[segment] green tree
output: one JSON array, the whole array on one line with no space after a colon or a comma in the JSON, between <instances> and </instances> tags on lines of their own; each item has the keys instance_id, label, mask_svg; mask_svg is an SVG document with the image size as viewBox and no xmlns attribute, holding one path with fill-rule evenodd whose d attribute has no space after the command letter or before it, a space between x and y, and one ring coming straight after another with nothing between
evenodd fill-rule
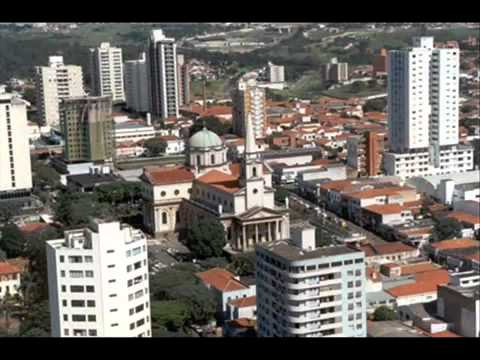
<instances>
[{"instance_id":1,"label":"green tree","mask_svg":"<svg viewBox=\"0 0 480 360\"><path fill-rule=\"evenodd\" d=\"M46 300L41 302L35 303L26 311L25 316L21 324L19 332L20 336L29 337L49 337L51 333L49 307L48 300Z\"/></svg>"},{"instance_id":2,"label":"green tree","mask_svg":"<svg viewBox=\"0 0 480 360\"><path fill-rule=\"evenodd\" d=\"M184 328L185 325L189 319L190 314L190 310L186 304L177 300L168 300L164 301L152 301L151 307L152 332L159 328L163 328L169 331L176 332Z\"/></svg>"},{"instance_id":3,"label":"green tree","mask_svg":"<svg viewBox=\"0 0 480 360\"><path fill-rule=\"evenodd\" d=\"M158 156L165 153L165 151L168 145L167 145L166 141L160 138L152 138L145 141L144 145L147 150L149 155L152 156Z\"/></svg>"},{"instance_id":4,"label":"green tree","mask_svg":"<svg viewBox=\"0 0 480 360\"><path fill-rule=\"evenodd\" d=\"M0 229L0 249L3 249L6 253L8 258L16 257L21 256L24 252L26 244L26 240L23 234L18 227L14 224L8 224Z\"/></svg>"},{"instance_id":5,"label":"green tree","mask_svg":"<svg viewBox=\"0 0 480 360\"><path fill-rule=\"evenodd\" d=\"M463 105L461 108L461 112L464 113L469 113L475 110L475 108L471 105L470 105L466 104L468 105Z\"/></svg>"},{"instance_id":6,"label":"green tree","mask_svg":"<svg viewBox=\"0 0 480 360\"><path fill-rule=\"evenodd\" d=\"M373 315L374 322L375 321L383 321L396 320L397 316L394 310L391 309L386 306L379 306L375 311Z\"/></svg>"},{"instance_id":7,"label":"green tree","mask_svg":"<svg viewBox=\"0 0 480 360\"><path fill-rule=\"evenodd\" d=\"M218 118L214 116L208 116L197 119L191 127L190 126L189 135L191 136L202 129L205 125L206 128L220 136L229 133L231 129L231 123L227 122L223 122Z\"/></svg>"},{"instance_id":8,"label":"green tree","mask_svg":"<svg viewBox=\"0 0 480 360\"><path fill-rule=\"evenodd\" d=\"M457 220L453 218L443 217L439 218L434 218L434 227L432 235L432 240L435 242L454 238L458 238L462 236L462 231L463 227L461 223Z\"/></svg>"},{"instance_id":9,"label":"green tree","mask_svg":"<svg viewBox=\"0 0 480 360\"><path fill-rule=\"evenodd\" d=\"M222 256L225 243L225 231L223 226L220 222L213 220L204 220L202 221L194 220L187 230L186 235L186 245L195 257L199 259L204 259L212 257L218 257Z\"/></svg>"},{"instance_id":10,"label":"green tree","mask_svg":"<svg viewBox=\"0 0 480 360\"><path fill-rule=\"evenodd\" d=\"M192 285L190 284L181 284L171 289L170 295L172 299L177 299L185 303L189 309L189 319L190 323L196 324L200 323L204 324L213 319L216 312L216 301L211 291L206 288L202 283L198 282Z\"/></svg>"},{"instance_id":11,"label":"green tree","mask_svg":"<svg viewBox=\"0 0 480 360\"><path fill-rule=\"evenodd\" d=\"M226 268L228 264L228 261L223 257L214 257L210 258L206 258L208 259L198 261L198 264L205 270L207 270L213 268Z\"/></svg>"},{"instance_id":12,"label":"green tree","mask_svg":"<svg viewBox=\"0 0 480 360\"><path fill-rule=\"evenodd\" d=\"M234 273L239 276L250 276L255 274L255 253L247 253L235 256L231 264L229 264L228 269Z\"/></svg>"},{"instance_id":13,"label":"green tree","mask_svg":"<svg viewBox=\"0 0 480 360\"><path fill-rule=\"evenodd\" d=\"M32 159L32 164L33 180L35 185L43 187L47 185L53 188L57 188L60 184L60 175L51 167L45 164L39 160Z\"/></svg>"},{"instance_id":14,"label":"green tree","mask_svg":"<svg viewBox=\"0 0 480 360\"><path fill-rule=\"evenodd\" d=\"M363 107L363 111L366 112L382 112L385 110L386 104L386 99L382 98L378 98L380 99L376 99L368 100Z\"/></svg>"}]
</instances>

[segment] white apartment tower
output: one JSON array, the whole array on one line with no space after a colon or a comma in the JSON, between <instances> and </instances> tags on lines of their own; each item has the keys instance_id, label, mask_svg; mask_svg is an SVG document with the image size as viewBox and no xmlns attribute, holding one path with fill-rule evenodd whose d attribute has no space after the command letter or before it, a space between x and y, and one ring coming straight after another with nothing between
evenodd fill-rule
<instances>
[{"instance_id":1,"label":"white apartment tower","mask_svg":"<svg viewBox=\"0 0 480 360\"><path fill-rule=\"evenodd\" d=\"M174 38L167 38L161 29L151 31L151 34L148 48L147 63L147 71L149 88L150 110L153 115L158 118L179 117L178 81L177 76L177 67L176 44Z\"/></svg>"},{"instance_id":2,"label":"white apartment tower","mask_svg":"<svg viewBox=\"0 0 480 360\"><path fill-rule=\"evenodd\" d=\"M126 101L128 108L137 112L149 112L148 87L148 83L146 59L146 54L143 52L138 60L132 60L124 62L124 78Z\"/></svg>"},{"instance_id":3,"label":"white apartment tower","mask_svg":"<svg viewBox=\"0 0 480 360\"><path fill-rule=\"evenodd\" d=\"M385 169L388 175L397 175L405 178L467 171L473 169L473 149L469 146L458 144L459 134L458 124L459 120L459 48L436 48L432 37L415 37L413 41L413 47L407 49L390 51L388 58L388 108L390 153L385 154Z\"/></svg>"},{"instance_id":4,"label":"white apartment tower","mask_svg":"<svg viewBox=\"0 0 480 360\"><path fill-rule=\"evenodd\" d=\"M123 71L122 49L120 48L110 46L110 43L101 43L99 48L90 48L90 61L91 79L92 95L99 96L111 96L114 103L125 102Z\"/></svg>"},{"instance_id":5,"label":"white apartment tower","mask_svg":"<svg viewBox=\"0 0 480 360\"><path fill-rule=\"evenodd\" d=\"M281 240L257 245L256 253L257 321L259 337L366 337L366 309L364 252L345 246L334 246L315 248L315 229L310 225L300 224L298 229L294 224L291 228L292 241Z\"/></svg>"},{"instance_id":6,"label":"white apartment tower","mask_svg":"<svg viewBox=\"0 0 480 360\"><path fill-rule=\"evenodd\" d=\"M59 114L59 103L61 99L70 97L85 96L82 68L80 66L72 65L65 65L62 56L51 56L49 59L49 65L36 67L35 81L36 85L36 95L39 113L44 124L48 126L55 126L59 124L60 115Z\"/></svg>"},{"instance_id":7,"label":"white apartment tower","mask_svg":"<svg viewBox=\"0 0 480 360\"><path fill-rule=\"evenodd\" d=\"M30 153L27 124L27 106L24 100L11 94L0 92L0 199L18 197L29 195L32 187L32 181Z\"/></svg>"},{"instance_id":8,"label":"white apartment tower","mask_svg":"<svg viewBox=\"0 0 480 360\"><path fill-rule=\"evenodd\" d=\"M265 89L257 86L256 80L253 78L248 79L241 79L238 83L238 87L232 92L233 112L233 129L236 134L242 137L246 137L246 131L245 127L248 117L253 129L253 133L256 138L262 138L265 136L266 118L266 98Z\"/></svg>"},{"instance_id":9,"label":"white apartment tower","mask_svg":"<svg viewBox=\"0 0 480 360\"><path fill-rule=\"evenodd\" d=\"M64 238L47 242L48 277L52 332L53 337L151 337L148 261L146 237L141 231L115 221L109 222L93 218L88 228L66 231Z\"/></svg>"},{"instance_id":10,"label":"white apartment tower","mask_svg":"<svg viewBox=\"0 0 480 360\"><path fill-rule=\"evenodd\" d=\"M269 61L268 66L268 80L272 83L284 82L285 81L284 72L284 66L275 65Z\"/></svg>"}]
</instances>

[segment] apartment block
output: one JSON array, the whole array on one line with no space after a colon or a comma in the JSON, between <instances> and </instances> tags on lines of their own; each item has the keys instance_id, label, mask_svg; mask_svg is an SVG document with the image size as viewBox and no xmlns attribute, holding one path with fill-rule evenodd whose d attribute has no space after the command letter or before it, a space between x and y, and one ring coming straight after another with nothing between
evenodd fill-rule
<instances>
[{"instance_id":1,"label":"apartment block","mask_svg":"<svg viewBox=\"0 0 480 360\"><path fill-rule=\"evenodd\" d=\"M28 196L32 188L32 177L31 170L30 151L27 126L27 106L24 100L11 94L0 92L0 199L7 199Z\"/></svg>"},{"instance_id":2,"label":"apartment block","mask_svg":"<svg viewBox=\"0 0 480 360\"><path fill-rule=\"evenodd\" d=\"M280 83L285 81L284 68L284 66L276 65L272 64L274 63L269 62L268 65L268 78L269 82L274 83Z\"/></svg>"},{"instance_id":3,"label":"apartment block","mask_svg":"<svg viewBox=\"0 0 480 360\"><path fill-rule=\"evenodd\" d=\"M292 241L283 240L257 245L256 253L257 309L258 334L262 337L366 337L366 327L365 268L363 252L344 246L335 246L319 248L315 246L315 229L304 225L302 235L295 235L299 230L292 226Z\"/></svg>"},{"instance_id":4,"label":"apartment block","mask_svg":"<svg viewBox=\"0 0 480 360\"><path fill-rule=\"evenodd\" d=\"M381 175L383 170L382 167L383 162L384 142L385 133L373 131L368 131L360 135L351 136L347 140L347 164L356 170L359 175L364 176L374 176Z\"/></svg>"},{"instance_id":5,"label":"apartment block","mask_svg":"<svg viewBox=\"0 0 480 360\"><path fill-rule=\"evenodd\" d=\"M460 50L456 48L434 48L433 37L419 37L413 39L413 47L407 49L390 51L388 57L388 87L389 131L390 152L385 154L385 169L388 175L397 175L403 178L448 174L467 171L473 168L472 146L459 144L459 58Z\"/></svg>"},{"instance_id":6,"label":"apartment block","mask_svg":"<svg viewBox=\"0 0 480 360\"><path fill-rule=\"evenodd\" d=\"M383 48L382 48L377 56L375 56L373 63L373 72L375 76L382 75L386 75L387 71L387 50Z\"/></svg>"},{"instance_id":7,"label":"apartment block","mask_svg":"<svg viewBox=\"0 0 480 360\"><path fill-rule=\"evenodd\" d=\"M52 330L52 337L150 337L151 333L147 244L146 237L141 231L115 221L106 221L93 218L87 228L66 231L64 238L47 242L48 283Z\"/></svg>"},{"instance_id":8,"label":"apartment block","mask_svg":"<svg viewBox=\"0 0 480 360\"><path fill-rule=\"evenodd\" d=\"M148 83L146 59L146 54L142 53L139 59L127 61L124 64L124 78L125 92L127 107L132 110L138 112L149 112L148 89Z\"/></svg>"},{"instance_id":9,"label":"apartment block","mask_svg":"<svg viewBox=\"0 0 480 360\"><path fill-rule=\"evenodd\" d=\"M257 139L265 137L266 125L266 100L265 89L258 87L255 79L249 79L247 80L241 79L238 84L236 89L234 89L232 93L233 111L233 127L234 131L238 136L242 137L246 136L245 124L248 117L250 117L254 134Z\"/></svg>"},{"instance_id":10,"label":"apartment block","mask_svg":"<svg viewBox=\"0 0 480 360\"><path fill-rule=\"evenodd\" d=\"M348 68L348 63L338 62L337 58L332 58L330 62L326 64L322 64L320 68L321 72L322 79L327 82L329 81L336 83L341 82L348 81L349 77Z\"/></svg>"},{"instance_id":11,"label":"apartment block","mask_svg":"<svg viewBox=\"0 0 480 360\"><path fill-rule=\"evenodd\" d=\"M60 107L61 119L61 125L65 141L64 159L68 162L102 162L110 160L113 156L114 150L112 108L112 100L110 96L96 97L86 97L62 99Z\"/></svg>"},{"instance_id":12,"label":"apartment block","mask_svg":"<svg viewBox=\"0 0 480 360\"><path fill-rule=\"evenodd\" d=\"M90 48L90 63L91 79L92 95L99 96L111 96L113 103L125 102L125 99L123 71L122 48L111 47L109 43L101 43L99 48Z\"/></svg>"},{"instance_id":13,"label":"apartment block","mask_svg":"<svg viewBox=\"0 0 480 360\"><path fill-rule=\"evenodd\" d=\"M81 96L85 95L82 69L80 66L72 65L65 65L62 56L51 56L49 59L49 65L36 67L35 80L36 98L40 117L43 123L48 126L58 126L60 121L59 106L59 101L64 98Z\"/></svg>"},{"instance_id":14,"label":"apartment block","mask_svg":"<svg viewBox=\"0 0 480 360\"><path fill-rule=\"evenodd\" d=\"M177 67L178 89L178 96L179 106L181 106L189 104L191 100L191 92L190 88L191 84L190 73L190 65L185 62L184 55L178 54L177 57Z\"/></svg>"},{"instance_id":15,"label":"apartment block","mask_svg":"<svg viewBox=\"0 0 480 360\"><path fill-rule=\"evenodd\" d=\"M147 69L149 89L150 109L153 116L158 118L179 117L179 112L177 65L176 46L175 39L166 37L161 29L157 29L152 31L149 39L147 61Z\"/></svg>"}]
</instances>

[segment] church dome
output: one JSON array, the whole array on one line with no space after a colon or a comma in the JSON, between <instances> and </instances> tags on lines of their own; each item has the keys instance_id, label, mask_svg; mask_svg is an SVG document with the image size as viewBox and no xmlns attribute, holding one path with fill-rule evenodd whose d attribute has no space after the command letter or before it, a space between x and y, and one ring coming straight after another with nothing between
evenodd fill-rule
<instances>
[{"instance_id":1,"label":"church dome","mask_svg":"<svg viewBox=\"0 0 480 360\"><path fill-rule=\"evenodd\" d=\"M204 128L193 135L189 140L189 148L206 148L219 147L223 145L223 143L221 139L218 135L204 127Z\"/></svg>"}]
</instances>

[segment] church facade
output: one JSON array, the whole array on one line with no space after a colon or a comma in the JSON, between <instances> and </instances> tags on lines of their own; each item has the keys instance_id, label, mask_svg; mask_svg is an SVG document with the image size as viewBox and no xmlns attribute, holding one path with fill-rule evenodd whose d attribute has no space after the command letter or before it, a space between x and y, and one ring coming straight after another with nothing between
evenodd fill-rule
<instances>
[{"instance_id":1,"label":"church facade","mask_svg":"<svg viewBox=\"0 0 480 360\"><path fill-rule=\"evenodd\" d=\"M182 231L195 220L217 219L222 223L226 231L227 249L233 252L253 251L255 244L290 238L289 212L287 208L275 206L274 195L270 171L262 162L256 150L256 145L252 127L247 120L246 131L245 155L240 163L232 163L227 160L227 148L221 139L214 133L204 128L189 139L187 150L187 163L182 166L168 166L146 167L142 176L144 204L144 225L153 234L157 235Z\"/></svg>"}]
</instances>

